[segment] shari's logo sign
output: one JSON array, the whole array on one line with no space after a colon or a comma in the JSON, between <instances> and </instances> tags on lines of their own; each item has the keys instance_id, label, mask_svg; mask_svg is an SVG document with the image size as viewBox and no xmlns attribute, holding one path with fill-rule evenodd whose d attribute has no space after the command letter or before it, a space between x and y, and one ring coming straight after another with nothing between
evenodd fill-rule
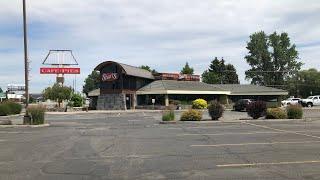
<instances>
[{"instance_id":1,"label":"shari's logo sign","mask_svg":"<svg viewBox=\"0 0 320 180\"><path fill-rule=\"evenodd\" d=\"M103 73L102 76L102 81L112 81L117 80L119 76L118 75L117 73Z\"/></svg>"}]
</instances>

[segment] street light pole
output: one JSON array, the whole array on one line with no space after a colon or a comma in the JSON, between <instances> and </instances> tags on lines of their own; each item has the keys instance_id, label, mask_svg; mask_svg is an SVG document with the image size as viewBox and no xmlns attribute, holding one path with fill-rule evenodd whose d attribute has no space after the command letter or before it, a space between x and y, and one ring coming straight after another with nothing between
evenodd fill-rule
<instances>
[{"instance_id":1,"label":"street light pole","mask_svg":"<svg viewBox=\"0 0 320 180\"><path fill-rule=\"evenodd\" d=\"M28 55L28 51L27 34L27 30L26 13L26 4L25 0L23 0L23 22L24 40L24 59L25 77L25 88L26 106L26 110L29 104L29 72ZM27 113L26 114L27 116Z\"/></svg>"}]
</instances>

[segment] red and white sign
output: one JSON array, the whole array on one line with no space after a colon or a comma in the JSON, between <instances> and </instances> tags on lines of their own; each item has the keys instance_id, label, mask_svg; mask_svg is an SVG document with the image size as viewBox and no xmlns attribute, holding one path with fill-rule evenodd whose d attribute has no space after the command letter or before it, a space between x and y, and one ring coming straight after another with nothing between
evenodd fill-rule
<instances>
[{"instance_id":1,"label":"red and white sign","mask_svg":"<svg viewBox=\"0 0 320 180\"><path fill-rule=\"evenodd\" d=\"M119 76L118 75L117 73L103 73L102 76L102 81L112 81L117 80Z\"/></svg>"},{"instance_id":2,"label":"red and white sign","mask_svg":"<svg viewBox=\"0 0 320 180\"><path fill-rule=\"evenodd\" d=\"M43 67L45 68L40 68L40 74L80 74L80 68L51 68Z\"/></svg>"},{"instance_id":3,"label":"red and white sign","mask_svg":"<svg viewBox=\"0 0 320 180\"><path fill-rule=\"evenodd\" d=\"M189 81L200 81L200 76L198 75L181 74L176 73L159 73L155 75L155 78L158 80L172 80Z\"/></svg>"}]
</instances>

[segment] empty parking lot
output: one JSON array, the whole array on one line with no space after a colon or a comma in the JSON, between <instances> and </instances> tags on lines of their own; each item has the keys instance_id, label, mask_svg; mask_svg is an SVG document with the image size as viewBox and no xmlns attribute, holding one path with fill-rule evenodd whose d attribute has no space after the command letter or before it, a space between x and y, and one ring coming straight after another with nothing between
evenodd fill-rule
<instances>
[{"instance_id":1,"label":"empty parking lot","mask_svg":"<svg viewBox=\"0 0 320 180\"><path fill-rule=\"evenodd\" d=\"M39 128L0 128L0 179L253 179L320 179L320 121L316 118L318 114L313 112L311 120L305 121L255 121L217 122L187 122L169 125L160 125L161 114L156 112L152 113L140 113L98 114L48 115L47 119L51 123L51 127ZM227 115L229 117L241 115L236 113Z\"/></svg>"}]
</instances>

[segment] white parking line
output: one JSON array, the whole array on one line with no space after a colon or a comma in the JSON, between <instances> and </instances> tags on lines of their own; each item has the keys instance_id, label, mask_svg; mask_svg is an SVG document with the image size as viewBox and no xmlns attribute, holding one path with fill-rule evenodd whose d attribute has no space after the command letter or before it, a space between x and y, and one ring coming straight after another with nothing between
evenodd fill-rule
<instances>
[{"instance_id":1,"label":"white parking line","mask_svg":"<svg viewBox=\"0 0 320 180\"><path fill-rule=\"evenodd\" d=\"M182 128L178 128L170 127L166 129L173 129L178 130L176 129L182 130Z\"/></svg>"},{"instance_id":2,"label":"white parking line","mask_svg":"<svg viewBox=\"0 0 320 180\"><path fill-rule=\"evenodd\" d=\"M128 122L139 122L143 120L141 120L128 120Z\"/></svg>"},{"instance_id":3,"label":"white parking line","mask_svg":"<svg viewBox=\"0 0 320 180\"><path fill-rule=\"evenodd\" d=\"M3 132L4 131L0 132L0 134L30 134L33 132L13 132L15 131Z\"/></svg>"},{"instance_id":4,"label":"white parking line","mask_svg":"<svg viewBox=\"0 0 320 180\"><path fill-rule=\"evenodd\" d=\"M290 142L270 142L254 143L247 143L231 144L215 144L209 145L211 144L205 145L206 144L202 145L189 145L192 147L217 147L234 146L241 146L258 145L268 145L285 144L299 144L316 143L320 143L320 141L298 141L292 142L288 141Z\"/></svg>"},{"instance_id":5,"label":"white parking line","mask_svg":"<svg viewBox=\"0 0 320 180\"><path fill-rule=\"evenodd\" d=\"M265 134L289 134L292 132L287 132L271 131L264 131L260 132L258 131L255 131L251 132L246 132L240 133L242 132L236 133L211 133L213 134L209 133L199 134L195 133L185 134L177 134L177 136L216 136L233 135L248 135ZM310 133L313 132L320 132L318 131L307 131L308 132ZM302 133L306 132L306 131L296 131L297 132L302 132Z\"/></svg>"},{"instance_id":6,"label":"white parking line","mask_svg":"<svg viewBox=\"0 0 320 180\"><path fill-rule=\"evenodd\" d=\"M279 162L263 163L255 163L239 164L229 164L215 165L218 167L249 167L256 166L273 165L283 165L300 164L305 164L320 163L320 161L318 160L314 160L312 161L301 161L285 162Z\"/></svg>"},{"instance_id":7,"label":"white parking line","mask_svg":"<svg viewBox=\"0 0 320 180\"><path fill-rule=\"evenodd\" d=\"M208 136L217 136L232 135L246 135L261 134L283 134L286 132L246 132L242 133L219 133L209 134L211 133L207 134L179 134L176 136L203 136L201 135Z\"/></svg>"},{"instance_id":8,"label":"white parking line","mask_svg":"<svg viewBox=\"0 0 320 180\"><path fill-rule=\"evenodd\" d=\"M303 133L301 133L297 131L291 131L279 129L270 127L269 126L259 125L252 123L244 122L242 123L247 124L252 126L259 127L267 129L281 132L285 132L299 135L310 137L318 139L320 139L320 137L318 136L311 135Z\"/></svg>"},{"instance_id":9,"label":"white parking line","mask_svg":"<svg viewBox=\"0 0 320 180\"><path fill-rule=\"evenodd\" d=\"M226 128L223 126L219 127L221 126L199 126L197 127L187 127L184 129L217 129Z\"/></svg>"}]
</instances>

